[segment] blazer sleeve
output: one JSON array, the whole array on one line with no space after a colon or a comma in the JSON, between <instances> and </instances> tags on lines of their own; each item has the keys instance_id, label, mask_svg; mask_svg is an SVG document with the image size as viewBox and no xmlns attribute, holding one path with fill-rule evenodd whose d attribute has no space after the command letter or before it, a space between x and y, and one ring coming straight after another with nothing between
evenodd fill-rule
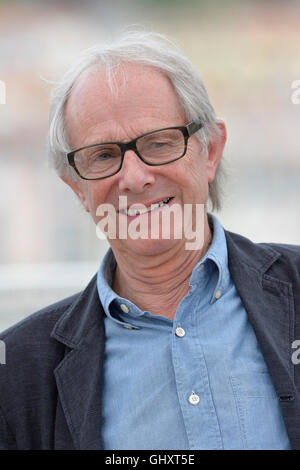
<instances>
[{"instance_id":1,"label":"blazer sleeve","mask_svg":"<svg viewBox=\"0 0 300 470\"><path fill-rule=\"evenodd\" d=\"M16 440L15 440L6 420L1 408L0 409L0 450L17 450Z\"/></svg>"}]
</instances>

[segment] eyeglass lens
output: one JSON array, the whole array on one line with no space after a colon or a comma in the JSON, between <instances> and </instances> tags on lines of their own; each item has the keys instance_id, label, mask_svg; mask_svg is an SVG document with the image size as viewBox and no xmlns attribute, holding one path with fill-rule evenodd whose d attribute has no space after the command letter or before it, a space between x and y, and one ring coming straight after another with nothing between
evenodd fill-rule
<instances>
[{"instance_id":1,"label":"eyeglass lens","mask_svg":"<svg viewBox=\"0 0 300 470\"><path fill-rule=\"evenodd\" d=\"M185 140L182 132L178 129L167 129L142 136L136 140L136 149L146 163L155 164L160 164L167 163L180 157L184 154L185 148ZM77 151L74 155L74 161L77 169L82 176L88 178L93 178L109 176L116 172L120 168L122 159L122 151L118 144L100 144Z\"/></svg>"}]
</instances>

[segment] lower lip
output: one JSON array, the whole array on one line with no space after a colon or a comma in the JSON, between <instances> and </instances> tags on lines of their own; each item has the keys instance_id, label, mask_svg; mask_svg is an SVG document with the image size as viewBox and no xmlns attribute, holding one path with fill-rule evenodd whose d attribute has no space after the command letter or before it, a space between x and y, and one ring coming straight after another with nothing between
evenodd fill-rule
<instances>
[{"instance_id":1,"label":"lower lip","mask_svg":"<svg viewBox=\"0 0 300 470\"><path fill-rule=\"evenodd\" d=\"M152 214L153 213L159 212L163 210L166 206L171 205L172 202L174 198L173 197L167 202L169 203L164 204L164 205L153 210L148 211L142 214L140 214L133 216L128 215L120 212L119 214L126 216L128 221L130 221L136 219L137 217L148 216Z\"/></svg>"}]
</instances>

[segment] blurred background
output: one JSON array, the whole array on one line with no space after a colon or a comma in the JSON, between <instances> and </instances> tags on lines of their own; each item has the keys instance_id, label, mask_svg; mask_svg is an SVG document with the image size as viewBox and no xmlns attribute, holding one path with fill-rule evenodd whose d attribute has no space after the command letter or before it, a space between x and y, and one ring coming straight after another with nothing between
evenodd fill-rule
<instances>
[{"instance_id":1,"label":"blurred background","mask_svg":"<svg viewBox=\"0 0 300 470\"><path fill-rule=\"evenodd\" d=\"M204 80L217 114L225 119L228 131L228 140L225 153L229 174L222 211L216 214L227 229L238 232L256 241L269 241L300 244L299 202L300 198L300 106L292 102L292 82L300 79L300 5L298 1L261 1L141 0L31 1L1 0L0 5L0 103L0 202L1 232L0 255L0 331L34 311L83 288L96 271L108 244L96 237L94 225L72 193L48 167L45 146L51 85L49 81L58 79L82 50L97 43L114 37L125 27L134 24L170 35L198 69Z\"/></svg>"}]
</instances>

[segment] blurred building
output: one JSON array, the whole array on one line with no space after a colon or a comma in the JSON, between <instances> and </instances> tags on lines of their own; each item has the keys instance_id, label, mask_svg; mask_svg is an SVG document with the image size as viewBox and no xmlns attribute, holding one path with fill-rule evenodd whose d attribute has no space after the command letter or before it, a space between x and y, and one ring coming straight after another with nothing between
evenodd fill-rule
<instances>
[{"instance_id":1,"label":"blurred building","mask_svg":"<svg viewBox=\"0 0 300 470\"><path fill-rule=\"evenodd\" d=\"M47 166L45 147L51 82L58 78L82 49L111 38L126 26L135 23L170 35L197 67L205 82L218 115L226 120L228 131L228 141L224 157L228 161L229 177L225 192L224 209L218 216L226 228L242 233L255 241L280 241L286 243L300 243L299 199L300 147L299 137L300 107L291 102L291 83L300 77L299 22L300 8L298 2L270 1L251 2L153 1L122 0L113 2L99 1L76 2L24 1L0 1L0 79L6 86L6 104L0 104L0 180L2 196L0 200L1 233L0 256L0 330L40 307L82 288L96 269L108 245L96 237L94 225L71 192Z\"/></svg>"}]
</instances>

